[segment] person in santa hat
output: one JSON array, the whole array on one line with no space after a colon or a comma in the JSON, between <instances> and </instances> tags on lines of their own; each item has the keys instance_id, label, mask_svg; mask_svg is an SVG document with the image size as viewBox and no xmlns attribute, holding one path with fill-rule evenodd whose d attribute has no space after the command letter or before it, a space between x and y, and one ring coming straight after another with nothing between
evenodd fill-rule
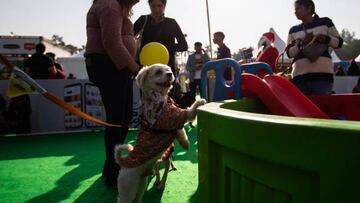
<instances>
[{"instance_id":1,"label":"person in santa hat","mask_svg":"<svg viewBox=\"0 0 360 203\"><path fill-rule=\"evenodd\" d=\"M266 63L271 67L273 72L275 73L276 71L276 60L279 55L279 53L277 49L274 45L275 37L274 33L270 32L265 32L261 37L258 43L258 47L260 51L257 56L256 61L258 62L262 62ZM261 78L266 75L267 73L263 71L259 72L258 74Z\"/></svg>"}]
</instances>

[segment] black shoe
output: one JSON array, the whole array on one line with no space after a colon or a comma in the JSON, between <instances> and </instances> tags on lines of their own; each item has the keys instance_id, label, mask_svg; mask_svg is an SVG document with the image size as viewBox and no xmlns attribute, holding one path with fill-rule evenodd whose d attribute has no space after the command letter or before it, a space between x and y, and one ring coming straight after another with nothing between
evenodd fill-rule
<instances>
[{"instance_id":1,"label":"black shoe","mask_svg":"<svg viewBox=\"0 0 360 203\"><path fill-rule=\"evenodd\" d=\"M102 175L105 180L105 185L111 187L117 187L117 178L119 173L119 169L118 168L112 169L108 168L104 168L104 171L103 169Z\"/></svg>"},{"instance_id":2,"label":"black shoe","mask_svg":"<svg viewBox=\"0 0 360 203\"><path fill-rule=\"evenodd\" d=\"M117 177L118 174L120 169L120 166L114 162L115 163L110 163L105 161L102 173L102 176L106 178L109 177Z\"/></svg>"},{"instance_id":3,"label":"black shoe","mask_svg":"<svg viewBox=\"0 0 360 203\"><path fill-rule=\"evenodd\" d=\"M115 187L116 189L117 185L117 177L105 177L105 185L109 187Z\"/></svg>"}]
</instances>

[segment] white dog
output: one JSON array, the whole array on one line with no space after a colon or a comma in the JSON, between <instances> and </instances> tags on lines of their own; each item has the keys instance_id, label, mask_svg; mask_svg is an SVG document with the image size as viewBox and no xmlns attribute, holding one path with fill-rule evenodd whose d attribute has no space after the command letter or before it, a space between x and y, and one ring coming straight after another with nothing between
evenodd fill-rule
<instances>
[{"instance_id":1,"label":"white dog","mask_svg":"<svg viewBox=\"0 0 360 203\"><path fill-rule=\"evenodd\" d=\"M121 167L118 178L118 190L119 192L118 203L134 203L141 202L142 198L147 186L147 176L153 174L154 165L164 152L176 138L182 147L186 149L189 147L189 142L183 126L185 122L193 120L196 115L196 109L206 103L203 99L195 102L189 109L181 109L168 102L168 93L171 88L174 81L174 76L169 66L160 64L156 64L143 68L136 77L136 81L141 91L142 115L142 127L137 138L135 147L128 144L116 146L115 151L116 161ZM121 156L121 152L124 148L129 152L125 158Z\"/></svg>"}]
</instances>

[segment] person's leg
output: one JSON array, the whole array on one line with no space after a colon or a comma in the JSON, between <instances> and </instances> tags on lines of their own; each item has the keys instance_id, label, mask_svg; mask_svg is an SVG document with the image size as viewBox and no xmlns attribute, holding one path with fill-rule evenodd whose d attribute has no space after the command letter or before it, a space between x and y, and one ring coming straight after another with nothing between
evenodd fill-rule
<instances>
[{"instance_id":1,"label":"person's leg","mask_svg":"<svg viewBox=\"0 0 360 203\"><path fill-rule=\"evenodd\" d=\"M103 175L105 178L105 184L112 186L116 186L116 180L120 168L118 164L115 163L114 150L115 145L124 143L128 129L127 126L131 119L132 113L132 86L131 73L126 69L120 71L116 69L115 65L111 62L109 58L105 56L94 56L86 60L87 69L90 80L98 86L106 112L106 120L108 123L121 125L123 127L112 127L106 126L104 135L106 159L104 164Z\"/></svg>"},{"instance_id":2,"label":"person's leg","mask_svg":"<svg viewBox=\"0 0 360 203\"><path fill-rule=\"evenodd\" d=\"M199 95L201 92L201 80L200 79L196 79L194 80L195 86L195 98L196 96L197 90L199 90Z\"/></svg>"},{"instance_id":3,"label":"person's leg","mask_svg":"<svg viewBox=\"0 0 360 203\"><path fill-rule=\"evenodd\" d=\"M192 105L191 104L195 101L196 97L196 89L195 78L194 81L190 82L190 90L189 94L190 94L189 98L190 96L189 100L190 100L187 105L187 107ZM192 129L193 128L195 127L193 126L191 121L190 120L189 125Z\"/></svg>"},{"instance_id":4,"label":"person's leg","mask_svg":"<svg viewBox=\"0 0 360 203\"><path fill-rule=\"evenodd\" d=\"M127 125L130 119L126 116L131 112L128 112L131 107L128 100L123 98L127 98L131 95L126 88L128 88L128 84L124 83L122 89L119 91L114 90L110 87L105 88L100 90L105 108L106 114L106 119L108 123L117 124L122 125L122 127L115 127L105 126L105 132L104 137L106 154L106 158L104 166L103 175L105 176L107 185L116 185L116 178L120 169L119 164L115 163L114 150L115 145L124 143L128 130Z\"/></svg>"},{"instance_id":5,"label":"person's leg","mask_svg":"<svg viewBox=\"0 0 360 203\"><path fill-rule=\"evenodd\" d=\"M196 88L197 90L196 85L196 79L194 79L194 81L190 83L190 88L191 98L191 102L190 106L195 100L196 94Z\"/></svg>"},{"instance_id":6,"label":"person's leg","mask_svg":"<svg viewBox=\"0 0 360 203\"><path fill-rule=\"evenodd\" d=\"M230 67L226 67L224 73L224 79L228 81L232 81L232 68Z\"/></svg>"}]
</instances>

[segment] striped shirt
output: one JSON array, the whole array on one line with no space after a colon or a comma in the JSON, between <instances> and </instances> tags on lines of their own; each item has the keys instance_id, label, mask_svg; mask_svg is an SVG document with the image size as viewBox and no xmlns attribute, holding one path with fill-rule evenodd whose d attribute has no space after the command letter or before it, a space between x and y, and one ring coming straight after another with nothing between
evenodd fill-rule
<instances>
[{"instance_id":1,"label":"striped shirt","mask_svg":"<svg viewBox=\"0 0 360 203\"><path fill-rule=\"evenodd\" d=\"M289 58L294 58L292 75L294 79L299 76L310 75L325 75L332 77L333 73L334 73L332 61L329 50L328 48L316 61L312 62L306 58L304 54L301 51L298 46L294 45L287 52ZM317 17L314 17L312 22L308 24L300 24L292 27L289 32L287 43L288 45L297 40L304 40L306 35L311 33L315 36L321 34L326 35L330 37L329 47L334 49L342 47L342 39L340 36L331 19L326 17L321 18Z\"/></svg>"}]
</instances>

